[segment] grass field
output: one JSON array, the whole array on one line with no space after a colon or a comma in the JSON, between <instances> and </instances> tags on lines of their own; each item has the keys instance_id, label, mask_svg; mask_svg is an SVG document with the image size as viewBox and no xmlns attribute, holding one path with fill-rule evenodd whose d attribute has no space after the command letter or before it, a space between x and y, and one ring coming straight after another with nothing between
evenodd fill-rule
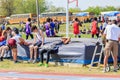
<instances>
[{"instance_id":1,"label":"grass field","mask_svg":"<svg viewBox=\"0 0 120 80\"><path fill-rule=\"evenodd\" d=\"M18 63L19 64L14 64L13 61L7 60L2 61L4 62L0 62L0 70L10 71L14 71L27 72L44 72L59 73L66 73L71 74L69 73L74 74L103 74L102 69L103 68L101 64L101 66L100 69L93 69L90 71L89 72L89 67L85 66L87 67L81 67L83 66L79 64L75 65L77 64L73 64L62 66L56 66L55 64L51 63L50 64L48 68L43 67L45 66L39 67L38 64L30 64L26 62ZM57 34L60 36L65 36L65 30L66 32L65 24L63 24L62 26L61 24L60 31L62 33L64 34ZM110 72L103 75L119 75L120 73L120 71L116 73ZM84 36L85 38L89 38L90 36L90 34L88 35L89 34L86 34L82 35L82 39ZM17 25L7 25L11 27L16 27L21 28ZM88 22L87 24L84 24L88 29L90 24ZM71 30L68 32L72 33L72 26L70 26L69 30ZM71 37L74 37L74 35L72 34L68 35ZM25 34L22 34L22 37L25 38ZM81 29L83 29L82 26Z\"/></svg>"},{"instance_id":2,"label":"grass field","mask_svg":"<svg viewBox=\"0 0 120 80\"><path fill-rule=\"evenodd\" d=\"M30 64L26 62L15 64L11 61L9 60L4 60L4 62L0 62L0 70L3 71L12 71L27 72L41 72L54 73L58 73L73 74L94 74L103 75L101 74L108 75L120 75L120 71L119 71L116 73L113 72L105 73L102 72L102 64L100 68L101 69L93 68L95 69L91 69L91 71L89 71L89 67L88 66L84 67L82 65L76 64L67 65L67 64L64 66L59 66L61 65L57 66L55 64L51 63L50 63L48 68L45 68L43 65L42 67L38 66L38 63L34 64Z\"/></svg>"},{"instance_id":3,"label":"grass field","mask_svg":"<svg viewBox=\"0 0 120 80\"><path fill-rule=\"evenodd\" d=\"M62 24L61 26L60 24L60 29L59 34L56 35L58 36L65 37L66 35L66 24ZM73 32L73 28L70 24L69 29L69 37L74 38ZM92 36L89 34L81 34L81 38L90 38ZM22 27L20 25L16 24L12 25L7 25L8 28L8 26L14 28L12 27L16 27L20 29ZM82 25L87 27L86 28L86 29L90 29L90 23L86 23ZM83 30L84 28L85 27L80 27L80 30ZM22 34L22 37L25 38L25 34Z\"/></svg>"}]
</instances>

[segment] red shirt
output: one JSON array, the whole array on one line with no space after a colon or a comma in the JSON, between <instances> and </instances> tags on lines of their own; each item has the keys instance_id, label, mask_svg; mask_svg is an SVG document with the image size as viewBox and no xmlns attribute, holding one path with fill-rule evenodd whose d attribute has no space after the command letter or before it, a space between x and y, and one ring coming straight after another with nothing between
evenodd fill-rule
<instances>
[{"instance_id":1,"label":"red shirt","mask_svg":"<svg viewBox=\"0 0 120 80\"><path fill-rule=\"evenodd\" d=\"M73 29L74 27L73 33L75 34L79 34L80 33L79 28L79 22L76 22L76 20L73 24Z\"/></svg>"}]
</instances>

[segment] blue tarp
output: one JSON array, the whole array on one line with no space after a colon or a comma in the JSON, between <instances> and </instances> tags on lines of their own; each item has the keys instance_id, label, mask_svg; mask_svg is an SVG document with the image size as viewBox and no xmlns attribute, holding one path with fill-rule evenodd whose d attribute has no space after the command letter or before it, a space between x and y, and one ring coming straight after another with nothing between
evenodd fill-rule
<instances>
[{"instance_id":1,"label":"blue tarp","mask_svg":"<svg viewBox=\"0 0 120 80\"><path fill-rule=\"evenodd\" d=\"M87 16L89 14L85 12L80 13L76 14L76 16Z\"/></svg>"},{"instance_id":2,"label":"blue tarp","mask_svg":"<svg viewBox=\"0 0 120 80\"><path fill-rule=\"evenodd\" d=\"M106 16L117 16L117 14L120 14L120 12L118 11L113 11L115 12L111 12L107 14L104 15Z\"/></svg>"}]
</instances>

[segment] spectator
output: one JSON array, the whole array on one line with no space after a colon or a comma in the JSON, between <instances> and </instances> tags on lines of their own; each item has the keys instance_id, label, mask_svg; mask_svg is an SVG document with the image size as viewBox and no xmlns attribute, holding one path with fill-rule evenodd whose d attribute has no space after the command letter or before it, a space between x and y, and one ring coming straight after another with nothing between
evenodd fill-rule
<instances>
[{"instance_id":1,"label":"spectator","mask_svg":"<svg viewBox=\"0 0 120 80\"><path fill-rule=\"evenodd\" d=\"M104 63L104 67L103 71L106 72L106 68L108 63L108 60L110 53L112 54L114 62L114 70L112 71L117 72L117 64L118 50L118 42L120 39L120 28L116 25L116 21L114 19L112 22L112 25L108 25L105 30L104 33L104 39L105 37L107 41L105 47L105 52Z\"/></svg>"},{"instance_id":2,"label":"spectator","mask_svg":"<svg viewBox=\"0 0 120 80\"><path fill-rule=\"evenodd\" d=\"M50 23L50 18L47 18L45 26L45 31L46 29L45 33L46 31L46 36L49 37L50 37L50 26L51 28Z\"/></svg>"},{"instance_id":3,"label":"spectator","mask_svg":"<svg viewBox=\"0 0 120 80\"><path fill-rule=\"evenodd\" d=\"M51 32L50 36L54 37L55 35L54 28L55 30L55 24L51 18L50 27L50 32Z\"/></svg>"}]
</instances>

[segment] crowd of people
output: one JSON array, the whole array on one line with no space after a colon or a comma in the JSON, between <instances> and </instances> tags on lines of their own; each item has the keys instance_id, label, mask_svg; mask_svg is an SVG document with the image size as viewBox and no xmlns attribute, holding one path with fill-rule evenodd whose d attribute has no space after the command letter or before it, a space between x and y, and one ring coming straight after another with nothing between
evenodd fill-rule
<instances>
[{"instance_id":1,"label":"crowd of people","mask_svg":"<svg viewBox=\"0 0 120 80\"><path fill-rule=\"evenodd\" d=\"M18 63L19 62L17 58L17 44L29 46L30 55L30 59L27 61L30 63L34 63L38 62L37 59L39 55L37 54L40 54L40 64L38 65L42 66L43 64L43 53L47 52L47 57L45 65L47 68L48 64L50 55L52 52L52 50L46 50L44 49L39 52L38 50L39 48L40 47L44 45L45 38L42 30L37 27L36 25L32 25L31 22L31 18L28 18L28 23L27 21L25 25L26 41L30 35L32 40L33 38L33 41L31 42L27 42L22 38L20 32L19 34L19 29L15 27L16 28L11 29L10 27L5 27L3 24L0 28L0 61L3 61L3 58L6 51L11 50L12 52L12 56L14 63ZM102 21L100 27L98 27L98 21L96 17L92 20L91 27L91 34L93 39L95 34L96 35L98 39L100 33L102 37L103 35L103 44L105 44L105 48L104 53L105 57L104 58L104 72L106 72L106 68L108 63L108 57L112 54L114 62L114 71L116 72L118 68L117 67L118 48L118 46L120 38L120 19L116 20L112 20L106 19L103 23ZM54 20L54 23L53 20L51 18L47 18L46 23L44 23L43 27L45 30L45 34L46 32L47 37L51 37L55 36L55 35L59 30L59 24L57 20ZM75 35L75 37L79 37L80 39L80 33L79 26L82 26L81 22L77 19L79 18L75 18L74 22L73 23L73 32ZM65 45L66 44L70 41L70 38L62 38L61 42L62 41Z\"/></svg>"},{"instance_id":2,"label":"crowd of people","mask_svg":"<svg viewBox=\"0 0 120 80\"><path fill-rule=\"evenodd\" d=\"M39 51L38 51L40 47L42 47L43 46L45 42L44 43L45 39L44 36L43 31L36 26L37 25L32 25L31 21L31 17L30 19L29 17L25 25L26 40L23 39L21 36L21 35L18 28L14 27L15 28L7 27L4 26L4 28L0 27L0 61L3 61L4 54L8 51L10 50L11 51L11 55L13 56L11 56L14 62L15 63L19 63L20 61L19 62L17 58L18 54L17 47L18 43L20 45L24 45L29 47L30 55L30 59L27 61L30 63L34 63L38 62L38 58L40 55L40 62L39 66L42 66L43 64L44 56L43 58L43 53L47 52L47 57L46 61L45 66L48 67L49 57L50 59L50 54L54 52L51 50L43 49ZM45 23L46 33L47 37L50 37L55 35L54 29L50 29L52 28L55 28L55 25L58 24L56 19L55 22L52 22L52 19L48 18L46 23ZM62 38L61 41L63 44L67 44L70 40L70 38ZM25 41L27 40L30 35L32 40L31 42L27 42ZM56 30L59 30L57 27Z\"/></svg>"}]
</instances>

